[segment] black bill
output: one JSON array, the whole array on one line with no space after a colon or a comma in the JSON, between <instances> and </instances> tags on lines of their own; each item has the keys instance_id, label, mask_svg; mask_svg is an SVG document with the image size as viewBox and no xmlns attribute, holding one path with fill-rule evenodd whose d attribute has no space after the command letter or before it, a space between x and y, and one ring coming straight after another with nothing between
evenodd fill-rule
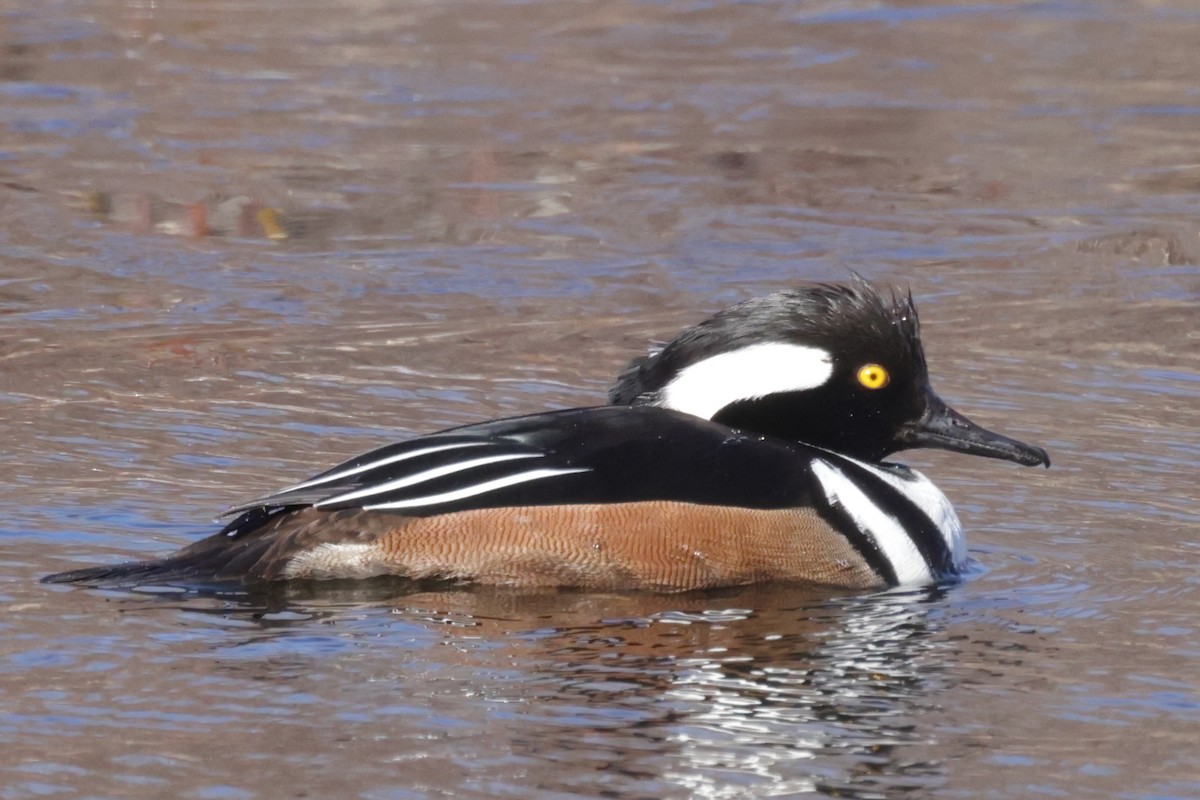
<instances>
[{"instance_id":1,"label":"black bill","mask_svg":"<svg viewBox=\"0 0 1200 800\"><path fill-rule=\"evenodd\" d=\"M1044 449L986 430L948 406L930 390L928 396L926 412L918 422L903 429L897 438L902 447L915 448L936 448L1010 461L1027 466L1043 465L1049 468L1050 462L1048 454Z\"/></svg>"}]
</instances>

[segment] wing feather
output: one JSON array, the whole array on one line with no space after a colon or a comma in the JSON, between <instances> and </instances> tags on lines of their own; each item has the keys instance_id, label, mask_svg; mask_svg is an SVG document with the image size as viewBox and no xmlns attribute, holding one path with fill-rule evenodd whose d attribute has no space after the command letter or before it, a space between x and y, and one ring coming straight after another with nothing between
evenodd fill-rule
<instances>
[{"instance_id":1,"label":"wing feather","mask_svg":"<svg viewBox=\"0 0 1200 800\"><path fill-rule=\"evenodd\" d=\"M226 512L236 516L222 532L233 539L259 527L266 517L285 510L311 506L323 511L356 509L401 511L407 515L422 516L484 508L655 500L669 500L778 509L812 497L811 481L805 478L804 446L741 433L697 417L655 407L599 407L512 418L459 428L388 445L350 460L312 478Z\"/></svg>"}]
</instances>

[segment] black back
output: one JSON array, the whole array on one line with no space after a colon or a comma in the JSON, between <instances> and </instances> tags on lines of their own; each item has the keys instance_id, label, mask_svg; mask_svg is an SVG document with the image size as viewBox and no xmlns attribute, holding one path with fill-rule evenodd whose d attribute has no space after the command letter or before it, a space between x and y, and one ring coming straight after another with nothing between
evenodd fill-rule
<instances>
[{"instance_id":1,"label":"black back","mask_svg":"<svg viewBox=\"0 0 1200 800\"><path fill-rule=\"evenodd\" d=\"M249 518L297 506L315 505L326 510L418 502L402 508L406 515L423 516L480 508L664 500L768 509L808 504L813 494L808 465L812 456L838 458L803 445L733 430L723 425L665 409L650 407L604 407L561 411L476 424L389 445L345 462L305 483L230 510L241 514L226 530L242 529ZM448 500L421 502L504 480L532 470L562 472ZM432 476L406 486L380 490L362 498L355 493L424 475ZM469 461L490 459L494 462L456 469Z\"/></svg>"}]
</instances>

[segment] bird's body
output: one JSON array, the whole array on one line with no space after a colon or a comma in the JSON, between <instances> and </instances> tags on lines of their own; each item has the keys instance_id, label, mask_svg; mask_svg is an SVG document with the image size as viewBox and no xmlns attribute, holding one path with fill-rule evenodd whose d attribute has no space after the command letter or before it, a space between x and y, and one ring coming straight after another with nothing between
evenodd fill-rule
<instances>
[{"instance_id":1,"label":"bird's body","mask_svg":"<svg viewBox=\"0 0 1200 800\"><path fill-rule=\"evenodd\" d=\"M946 497L925 476L881 458L905 446L936 446L1032 464L1049 462L1043 451L985 431L952 411L930 392L911 300L886 299L861 279L849 287L818 286L738 305L681 334L660 352L634 362L612 389L611 406L560 411L481 423L387 445L287 489L230 510L233 520L221 531L161 560L86 569L52 576L47 580L146 583L362 578L380 575L510 585L678 591L773 581L801 582L858 589L931 583L957 574L966 559L961 526Z\"/></svg>"}]
</instances>

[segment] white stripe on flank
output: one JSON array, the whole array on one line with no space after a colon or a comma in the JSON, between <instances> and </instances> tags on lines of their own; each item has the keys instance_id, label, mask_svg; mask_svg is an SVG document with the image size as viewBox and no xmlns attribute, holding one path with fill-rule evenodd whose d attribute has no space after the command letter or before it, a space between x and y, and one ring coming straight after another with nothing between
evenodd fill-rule
<instances>
[{"instance_id":1,"label":"white stripe on flank","mask_svg":"<svg viewBox=\"0 0 1200 800\"><path fill-rule=\"evenodd\" d=\"M423 471L419 473L354 491L329 497L314 504L317 508L336 503L340 503L389 492L476 467L517 459L536 457L542 457L542 453L526 453L510 454L473 459Z\"/></svg>"},{"instance_id":2,"label":"white stripe on flank","mask_svg":"<svg viewBox=\"0 0 1200 800\"><path fill-rule=\"evenodd\" d=\"M423 448L384 458L328 475L310 480L285 488L274 494L283 494L335 481L382 466L428 454L456 448L481 446L490 443L480 441L478 442L460 442Z\"/></svg>"},{"instance_id":3,"label":"white stripe on flank","mask_svg":"<svg viewBox=\"0 0 1200 800\"><path fill-rule=\"evenodd\" d=\"M899 585L927 584L933 582L934 577L920 552L899 521L882 510L846 475L826 461L814 458L811 468L819 480L831 505L840 505L863 533L871 537L886 559L891 563Z\"/></svg>"},{"instance_id":4,"label":"white stripe on flank","mask_svg":"<svg viewBox=\"0 0 1200 800\"><path fill-rule=\"evenodd\" d=\"M543 468L524 472L444 493L388 503L364 506L364 510L382 510L408 508L452 502L521 483L556 476L590 471L589 468L561 469Z\"/></svg>"},{"instance_id":5,"label":"white stripe on flank","mask_svg":"<svg viewBox=\"0 0 1200 800\"><path fill-rule=\"evenodd\" d=\"M709 357L683 369L661 392L659 405L710 420L724 407L738 401L760 398L774 393L809 390L824 384L832 376L833 367L830 353L819 348L783 343L761 343Z\"/></svg>"}]
</instances>

